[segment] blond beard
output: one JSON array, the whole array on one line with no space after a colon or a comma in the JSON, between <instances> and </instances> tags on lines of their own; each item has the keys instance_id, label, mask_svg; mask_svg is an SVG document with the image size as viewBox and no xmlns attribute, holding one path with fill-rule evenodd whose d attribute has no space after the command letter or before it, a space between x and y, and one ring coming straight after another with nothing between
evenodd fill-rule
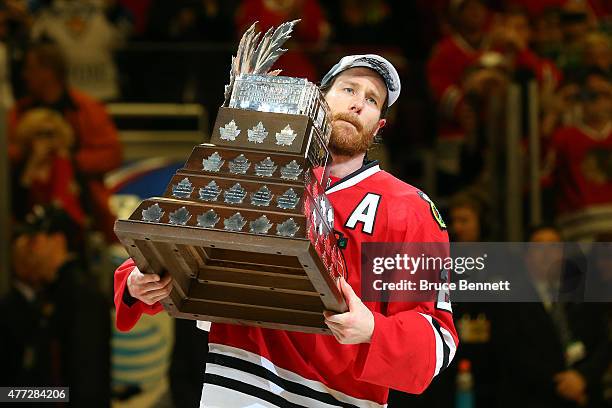
<instances>
[{"instance_id":1,"label":"blond beard","mask_svg":"<svg viewBox=\"0 0 612 408\"><path fill-rule=\"evenodd\" d=\"M365 153L371 146L374 140L374 133L378 126L377 122L372 128L365 129L356 115L344 112L333 114L332 123L332 130L329 144L329 148L332 153L339 156L346 156L351 157L361 153ZM349 122L344 124L340 121Z\"/></svg>"}]
</instances>

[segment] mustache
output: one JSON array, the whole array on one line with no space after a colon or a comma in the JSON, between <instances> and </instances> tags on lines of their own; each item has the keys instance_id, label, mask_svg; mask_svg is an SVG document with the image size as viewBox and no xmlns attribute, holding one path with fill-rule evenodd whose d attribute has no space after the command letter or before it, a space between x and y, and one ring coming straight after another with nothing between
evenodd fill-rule
<instances>
[{"instance_id":1,"label":"mustache","mask_svg":"<svg viewBox=\"0 0 612 408\"><path fill-rule=\"evenodd\" d=\"M339 112L335 114L334 114L332 118L332 122L339 120L342 120L350 123L355 127L358 132L361 132L363 127L360 121L359 120L357 115L346 112Z\"/></svg>"}]
</instances>

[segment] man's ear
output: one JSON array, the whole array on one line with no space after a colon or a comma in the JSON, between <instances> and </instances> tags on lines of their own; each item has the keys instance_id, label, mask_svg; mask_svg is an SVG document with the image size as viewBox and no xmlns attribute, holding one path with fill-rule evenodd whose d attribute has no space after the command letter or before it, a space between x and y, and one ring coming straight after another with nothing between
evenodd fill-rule
<instances>
[{"instance_id":1,"label":"man's ear","mask_svg":"<svg viewBox=\"0 0 612 408\"><path fill-rule=\"evenodd\" d=\"M375 132L374 131L374 136L377 136L378 132L385 126L387 121L383 118L378 121L378 126Z\"/></svg>"}]
</instances>

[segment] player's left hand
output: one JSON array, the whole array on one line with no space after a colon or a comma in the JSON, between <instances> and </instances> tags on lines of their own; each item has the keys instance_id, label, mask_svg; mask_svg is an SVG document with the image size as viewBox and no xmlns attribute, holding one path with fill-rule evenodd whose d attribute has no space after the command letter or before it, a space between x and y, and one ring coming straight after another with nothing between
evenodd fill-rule
<instances>
[{"instance_id":1,"label":"player's left hand","mask_svg":"<svg viewBox=\"0 0 612 408\"><path fill-rule=\"evenodd\" d=\"M340 289L347 303L349 310L348 312L338 314L327 311L324 312L325 322L338 342L342 344L352 344L369 343L371 339L375 324L374 317L372 313L355 293L350 285L341 277L339 283Z\"/></svg>"}]
</instances>

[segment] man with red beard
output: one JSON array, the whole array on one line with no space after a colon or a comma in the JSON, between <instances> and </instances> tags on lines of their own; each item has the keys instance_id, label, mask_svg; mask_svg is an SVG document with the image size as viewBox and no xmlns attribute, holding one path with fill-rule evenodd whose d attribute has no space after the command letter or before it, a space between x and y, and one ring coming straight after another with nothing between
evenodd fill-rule
<instances>
[{"instance_id":1,"label":"man with red beard","mask_svg":"<svg viewBox=\"0 0 612 408\"><path fill-rule=\"evenodd\" d=\"M343 57L322 80L321 87L333 114L333 129L329 147L333 157L330 180L326 193L334 208L334 225L347 266L347 277L340 279L339 284L350 311L338 314L325 312L325 321L334 336L310 334L215 323L210 327L208 358L201 401L201 407L300 407L384 407L391 387L409 393L422 393L436 375L450 364L458 344L448 293L437 293L435 300L427 302L401 301L389 303L362 301L361 244L369 242L448 242L446 227L434 205L424 193L381 170L376 162L365 162L365 155L375 136L386 123L384 116L388 107L398 99L400 90L399 76L391 63L380 56L368 54ZM129 259L115 272L115 301L117 309L117 325L120 330L129 330L143 313L153 314L163 310L159 303L172 289L171 278L141 273Z\"/></svg>"}]
</instances>

